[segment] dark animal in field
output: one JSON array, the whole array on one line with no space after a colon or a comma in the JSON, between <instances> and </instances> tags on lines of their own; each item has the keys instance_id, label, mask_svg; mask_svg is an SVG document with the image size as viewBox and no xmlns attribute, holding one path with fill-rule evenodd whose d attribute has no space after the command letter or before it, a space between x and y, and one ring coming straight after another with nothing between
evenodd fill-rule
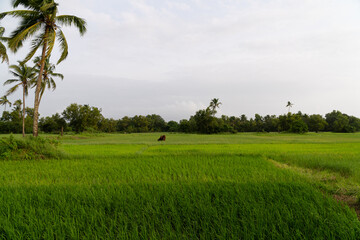
<instances>
[{"instance_id":1,"label":"dark animal in field","mask_svg":"<svg viewBox=\"0 0 360 240\"><path fill-rule=\"evenodd\" d=\"M166 136L165 135L161 135L163 136L159 136L161 137L157 140L160 141L165 141L166 140Z\"/></svg>"}]
</instances>

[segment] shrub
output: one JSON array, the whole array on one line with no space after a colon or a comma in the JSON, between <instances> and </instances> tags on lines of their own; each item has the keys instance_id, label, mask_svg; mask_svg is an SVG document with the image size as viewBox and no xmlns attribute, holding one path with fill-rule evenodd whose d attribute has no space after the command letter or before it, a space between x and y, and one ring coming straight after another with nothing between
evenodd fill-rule
<instances>
[{"instance_id":1,"label":"shrub","mask_svg":"<svg viewBox=\"0 0 360 240\"><path fill-rule=\"evenodd\" d=\"M4 138L0 139L0 159L9 160L27 160L46 159L50 158L59 159L65 155L58 149L59 142L54 139L49 139L38 137L36 138L31 136L21 139L16 139L12 135L8 138Z\"/></svg>"}]
</instances>

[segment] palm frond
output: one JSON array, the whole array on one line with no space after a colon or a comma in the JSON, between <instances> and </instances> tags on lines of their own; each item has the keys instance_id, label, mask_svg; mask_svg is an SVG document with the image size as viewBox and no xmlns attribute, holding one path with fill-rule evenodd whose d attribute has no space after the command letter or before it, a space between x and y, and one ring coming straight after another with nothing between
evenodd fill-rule
<instances>
[{"instance_id":1,"label":"palm frond","mask_svg":"<svg viewBox=\"0 0 360 240\"><path fill-rule=\"evenodd\" d=\"M11 84L15 82L19 82L19 79L7 79L9 80L5 81L3 85L5 85L3 86L7 85Z\"/></svg>"},{"instance_id":2,"label":"palm frond","mask_svg":"<svg viewBox=\"0 0 360 240\"><path fill-rule=\"evenodd\" d=\"M37 36L33 41L32 40L31 47L30 51L23 61L24 63L28 61L32 58L43 43L43 35L39 35L41 36Z\"/></svg>"},{"instance_id":3,"label":"palm frond","mask_svg":"<svg viewBox=\"0 0 360 240\"><path fill-rule=\"evenodd\" d=\"M52 73L51 75L55 77L58 77L62 79L63 80L64 79L64 75L59 73Z\"/></svg>"},{"instance_id":4,"label":"palm frond","mask_svg":"<svg viewBox=\"0 0 360 240\"><path fill-rule=\"evenodd\" d=\"M57 38L59 42L62 53L57 63L58 64L64 60L65 60L68 54L68 46L67 41L64 34L60 29L57 34Z\"/></svg>"},{"instance_id":5,"label":"palm frond","mask_svg":"<svg viewBox=\"0 0 360 240\"><path fill-rule=\"evenodd\" d=\"M41 4L40 11L42 12L46 12L50 9L57 7L58 4L52 1L47 3L45 2L42 6Z\"/></svg>"},{"instance_id":6,"label":"palm frond","mask_svg":"<svg viewBox=\"0 0 360 240\"><path fill-rule=\"evenodd\" d=\"M18 48L22 46L22 42L32 35L41 28L41 22L37 22L20 32L16 35L12 37L8 40L8 44L10 49L15 52Z\"/></svg>"},{"instance_id":7,"label":"palm frond","mask_svg":"<svg viewBox=\"0 0 360 240\"><path fill-rule=\"evenodd\" d=\"M16 10L12 11L4 12L0 13L0 20L7 16L18 17L24 18L25 17L29 17L37 15L37 13L31 10Z\"/></svg>"},{"instance_id":8,"label":"palm frond","mask_svg":"<svg viewBox=\"0 0 360 240\"><path fill-rule=\"evenodd\" d=\"M8 55L7 54L7 50L5 46L0 42L0 56L1 62L5 62L9 63Z\"/></svg>"},{"instance_id":9,"label":"palm frond","mask_svg":"<svg viewBox=\"0 0 360 240\"><path fill-rule=\"evenodd\" d=\"M53 29L51 30L50 31L48 36L45 40L47 43L46 57L44 58L48 59L50 56L55 44L56 37L56 33L54 29Z\"/></svg>"},{"instance_id":10,"label":"palm frond","mask_svg":"<svg viewBox=\"0 0 360 240\"><path fill-rule=\"evenodd\" d=\"M53 78L50 77L48 87L49 90L51 88L53 92L56 88L56 83Z\"/></svg>"},{"instance_id":11,"label":"palm frond","mask_svg":"<svg viewBox=\"0 0 360 240\"><path fill-rule=\"evenodd\" d=\"M56 22L60 23L60 25L68 26L72 26L73 25L78 28L79 31L81 36L82 36L86 33L87 29L87 24L85 20L81 18L71 15L61 15L56 17Z\"/></svg>"},{"instance_id":12,"label":"palm frond","mask_svg":"<svg viewBox=\"0 0 360 240\"><path fill-rule=\"evenodd\" d=\"M21 71L20 66L16 65L11 65L10 64L9 69L13 69L16 73L21 73Z\"/></svg>"},{"instance_id":13,"label":"palm frond","mask_svg":"<svg viewBox=\"0 0 360 240\"><path fill-rule=\"evenodd\" d=\"M21 74L20 74L15 71L16 72L12 71L9 71L9 73L13 75L15 77L20 78L21 76Z\"/></svg>"},{"instance_id":14,"label":"palm frond","mask_svg":"<svg viewBox=\"0 0 360 240\"><path fill-rule=\"evenodd\" d=\"M16 91L21 84L18 84L14 86L9 89L6 93L7 97L8 96L12 94Z\"/></svg>"}]
</instances>

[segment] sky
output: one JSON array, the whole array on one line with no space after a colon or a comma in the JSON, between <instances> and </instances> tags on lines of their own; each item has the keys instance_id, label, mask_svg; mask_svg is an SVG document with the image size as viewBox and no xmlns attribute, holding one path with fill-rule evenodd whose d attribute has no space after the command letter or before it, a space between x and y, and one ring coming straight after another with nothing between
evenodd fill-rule
<instances>
[{"instance_id":1,"label":"sky","mask_svg":"<svg viewBox=\"0 0 360 240\"><path fill-rule=\"evenodd\" d=\"M119 119L125 116L160 114L166 121L187 119L198 110L206 108L212 98L218 98L222 103L217 115L239 116L244 114L251 118L257 113L261 115L287 113L286 105L288 101L295 103L291 111L324 115L334 109L360 118L360 1L355 0L170 0L59 0L59 14L75 15L87 20L88 32L82 38L75 28L63 27L69 46L69 57L55 69L65 76L64 81L58 80L56 91L45 91L40 107L40 116L49 116L57 112L61 113L70 103L87 104L101 108L105 117ZM10 77L6 63L0 65L0 96L4 95L7 88L1 85ZM6 27L6 36L17 26L17 19L6 18L0 21L0 25ZM27 45L15 54L9 54L11 65L23 59L28 51ZM12 10L10 0L0 0L0 12ZM51 61L55 63L60 55L55 48ZM13 101L22 97L20 91L8 98ZM27 99L29 106L33 106L33 92Z\"/></svg>"}]
</instances>

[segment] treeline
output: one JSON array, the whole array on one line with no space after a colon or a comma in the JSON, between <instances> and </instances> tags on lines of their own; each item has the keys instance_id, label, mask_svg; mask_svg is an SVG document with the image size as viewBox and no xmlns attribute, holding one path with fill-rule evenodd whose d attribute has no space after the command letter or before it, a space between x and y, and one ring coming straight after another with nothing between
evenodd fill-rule
<instances>
[{"instance_id":1,"label":"treeline","mask_svg":"<svg viewBox=\"0 0 360 240\"><path fill-rule=\"evenodd\" d=\"M116 132L127 133L154 132L172 132L195 133L202 133L209 134L231 132L229 133L244 132L285 132L300 133L325 131L350 133L360 131L360 119L334 110L323 117L318 114L308 115L300 112L296 113L290 113L278 116L272 115L261 116L257 114L252 118L248 119L244 114L239 117L233 116L227 116L215 117L216 109L209 106L207 109L197 111L194 115L187 119L166 122L161 116L154 114L145 116L139 115L131 117L126 116L118 120L110 118L105 118L101 113L101 109L87 105L70 104L61 114L57 113L48 117L42 117L39 122L40 132L47 133L73 132L77 133L86 132L101 132L112 133ZM4 111L0 120L0 133L21 133L22 129L22 109L18 106L9 111ZM26 132L30 133L32 129L33 108L26 108Z\"/></svg>"}]
</instances>

